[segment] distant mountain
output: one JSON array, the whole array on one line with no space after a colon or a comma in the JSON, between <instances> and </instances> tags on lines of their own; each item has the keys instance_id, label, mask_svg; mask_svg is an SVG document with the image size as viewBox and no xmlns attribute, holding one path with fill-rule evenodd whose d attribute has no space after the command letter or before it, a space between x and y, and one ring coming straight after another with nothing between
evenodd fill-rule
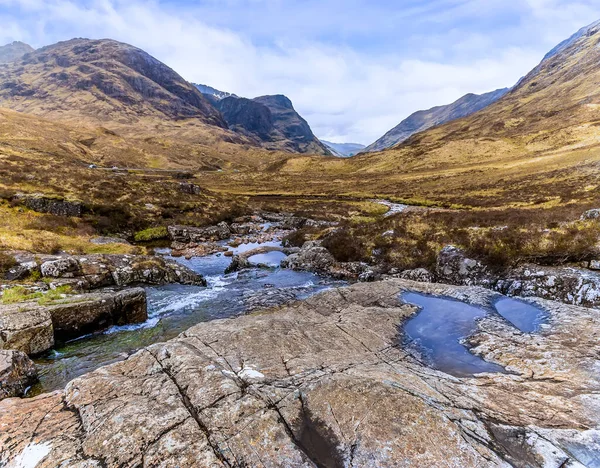
<instances>
[{"instance_id":1,"label":"distant mountain","mask_svg":"<svg viewBox=\"0 0 600 468\"><path fill-rule=\"evenodd\" d=\"M220 91L210 86L194 84L220 112L230 128L235 131L255 140L263 146L269 149L277 149L293 152L331 155L330 150L316 138L307 122L296 112L291 101L286 96L280 95L263 96L253 99L242 98L231 93Z\"/></svg>"},{"instance_id":2,"label":"distant mountain","mask_svg":"<svg viewBox=\"0 0 600 468\"><path fill-rule=\"evenodd\" d=\"M235 94L218 90L210 86L205 85L201 84L192 83L199 91L205 95L210 98L215 98L210 100L214 103L214 99L219 100L229 97L237 97Z\"/></svg>"},{"instance_id":3,"label":"distant mountain","mask_svg":"<svg viewBox=\"0 0 600 468\"><path fill-rule=\"evenodd\" d=\"M7 63L12 62L21 58L26 54L35 51L32 47L22 42L16 41L12 43L4 46L0 46L0 63Z\"/></svg>"},{"instance_id":4,"label":"distant mountain","mask_svg":"<svg viewBox=\"0 0 600 468\"><path fill-rule=\"evenodd\" d=\"M367 147L363 152L377 152L394 146L405 141L413 135L435 126L468 116L477 112L495 102L501 98L509 92L511 88L506 88L480 95L472 94L468 94L451 104L432 108L428 110L415 112L375 142Z\"/></svg>"},{"instance_id":5,"label":"distant mountain","mask_svg":"<svg viewBox=\"0 0 600 468\"><path fill-rule=\"evenodd\" d=\"M320 141L325 144L335 156L342 157L350 157L355 155L365 149L364 145L356 143L334 143L324 140Z\"/></svg>"},{"instance_id":6,"label":"distant mountain","mask_svg":"<svg viewBox=\"0 0 600 468\"><path fill-rule=\"evenodd\" d=\"M208 125L226 128L226 124L221 115L199 91L170 68L142 50L130 45L111 40L73 39L36 50L0 68L0 106L62 120L129 124L150 118L168 121L191 119Z\"/></svg>"}]
</instances>

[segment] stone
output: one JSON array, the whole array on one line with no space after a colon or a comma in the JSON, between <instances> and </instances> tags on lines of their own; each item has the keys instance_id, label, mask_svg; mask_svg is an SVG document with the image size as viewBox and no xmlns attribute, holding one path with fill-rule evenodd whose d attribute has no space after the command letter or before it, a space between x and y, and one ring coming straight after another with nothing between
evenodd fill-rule
<instances>
[{"instance_id":1,"label":"stone","mask_svg":"<svg viewBox=\"0 0 600 468\"><path fill-rule=\"evenodd\" d=\"M200 195L203 193L203 189L199 186L195 184L191 183L184 182L180 182L179 184L179 188L181 192L191 195Z\"/></svg>"},{"instance_id":2,"label":"stone","mask_svg":"<svg viewBox=\"0 0 600 468\"><path fill-rule=\"evenodd\" d=\"M168 226L168 232L171 240L176 242L189 243L193 242L198 243L208 241L216 241L229 239L232 236L228 224L223 222L215 226L202 227L202 228L187 226Z\"/></svg>"},{"instance_id":3,"label":"stone","mask_svg":"<svg viewBox=\"0 0 600 468\"><path fill-rule=\"evenodd\" d=\"M402 347L401 326L419 310L398 300L405 290L445 296L488 308L499 295L483 288L429 284L393 279L329 291L277 309L196 325L173 340L144 348L123 361L97 370L72 381L65 390L29 399L7 399L0 403L0 466L15 466L29 447L44 448L40 466L178 466L367 467L417 466L422 467L595 466L600 450L600 375L597 370L600 345L595 333L600 311L536 299L549 313L551 326L536 334L523 334L493 313L481 319L468 342L472 352L505 367L510 373L489 373L459 378L431 369Z\"/></svg>"},{"instance_id":4,"label":"stone","mask_svg":"<svg viewBox=\"0 0 600 468\"><path fill-rule=\"evenodd\" d=\"M581 220L592 220L600 218L600 209L592 209L583 213L581 217Z\"/></svg>"},{"instance_id":5,"label":"stone","mask_svg":"<svg viewBox=\"0 0 600 468\"><path fill-rule=\"evenodd\" d=\"M419 268L415 269L402 271L399 275L400 278L415 281L429 283L434 281L435 279L434 275L431 272L424 268Z\"/></svg>"},{"instance_id":6,"label":"stone","mask_svg":"<svg viewBox=\"0 0 600 468\"><path fill-rule=\"evenodd\" d=\"M63 278L72 278L78 275L80 268L79 262L74 257L66 257L48 261L41 264L40 268L42 276L46 277Z\"/></svg>"},{"instance_id":7,"label":"stone","mask_svg":"<svg viewBox=\"0 0 600 468\"><path fill-rule=\"evenodd\" d=\"M489 273L487 268L478 260L468 258L462 250L452 245L443 248L438 255L436 266L436 275L438 281L456 285L471 285L484 284L489 278Z\"/></svg>"},{"instance_id":8,"label":"stone","mask_svg":"<svg viewBox=\"0 0 600 468\"><path fill-rule=\"evenodd\" d=\"M313 241L309 241L304 244L299 252L294 254L290 255L281 262L281 267L296 270L300 270L311 271L319 273L325 273L329 272L330 268L336 263L335 259L327 249L323 247L317 242Z\"/></svg>"},{"instance_id":9,"label":"stone","mask_svg":"<svg viewBox=\"0 0 600 468\"><path fill-rule=\"evenodd\" d=\"M41 194L18 194L12 199L17 203L21 204L34 211L39 212L52 214L58 216L79 217L83 216L84 206L80 201L71 201L58 197L54 197Z\"/></svg>"},{"instance_id":10,"label":"stone","mask_svg":"<svg viewBox=\"0 0 600 468\"><path fill-rule=\"evenodd\" d=\"M43 309L29 310L22 309L20 304L13 304L11 305L0 305L0 349L5 349L18 350L30 355L36 355L44 352L50 349L54 346L54 332L51 315L48 311Z\"/></svg>"},{"instance_id":11,"label":"stone","mask_svg":"<svg viewBox=\"0 0 600 468\"><path fill-rule=\"evenodd\" d=\"M21 351L9 350L0 350L0 400L7 398L20 397L24 395L26 389L37 381L37 374L34 363L30 360L26 354Z\"/></svg>"},{"instance_id":12,"label":"stone","mask_svg":"<svg viewBox=\"0 0 600 468\"><path fill-rule=\"evenodd\" d=\"M102 293L93 293L68 297L59 303L47 308L52 318L55 339L63 341L74 338L93 332L105 329L111 326L143 323L148 319L146 293L143 288L132 288L121 291Z\"/></svg>"}]
</instances>

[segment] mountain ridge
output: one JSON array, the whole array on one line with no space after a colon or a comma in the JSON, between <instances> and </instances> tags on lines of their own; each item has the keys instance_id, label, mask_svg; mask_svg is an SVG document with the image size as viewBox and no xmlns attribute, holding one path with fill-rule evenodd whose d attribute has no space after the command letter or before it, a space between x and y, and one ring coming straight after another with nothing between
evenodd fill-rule
<instances>
[{"instance_id":1,"label":"mountain ridge","mask_svg":"<svg viewBox=\"0 0 600 468\"><path fill-rule=\"evenodd\" d=\"M427 110L418 111L412 114L373 143L365 148L362 152L375 152L390 148L405 141L415 134L426 130L432 127L446 123L472 114L486 107L499 99L509 92L511 88L504 88L479 95L472 93L468 93L452 103L447 105L436 106Z\"/></svg>"}]
</instances>

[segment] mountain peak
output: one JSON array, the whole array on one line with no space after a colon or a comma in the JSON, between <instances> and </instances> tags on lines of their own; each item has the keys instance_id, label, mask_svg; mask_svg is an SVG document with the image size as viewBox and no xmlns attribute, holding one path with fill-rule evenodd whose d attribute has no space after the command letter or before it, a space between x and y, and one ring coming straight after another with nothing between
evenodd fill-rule
<instances>
[{"instance_id":1,"label":"mountain peak","mask_svg":"<svg viewBox=\"0 0 600 468\"><path fill-rule=\"evenodd\" d=\"M0 81L6 83L0 92L0 103L5 107L10 107L23 111L78 121L83 117L95 122L110 121L129 123L151 116L176 120L190 118L196 118L208 124L227 127L219 113L198 90L166 65L137 47L110 39L93 40L77 38L41 48L24 56L18 65L11 63L0 71Z\"/></svg>"},{"instance_id":2,"label":"mountain peak","mask_svg":"<svg viewBox=\"0 0 600 468\"><path fill-rule=\"evenodd\" d=\"M23 42L19 41L14 41L14 42L0 47L0 63L7 63L15 61L21 58L26 54L34 51L33 47Z\"/></svg>"}]
</instances>

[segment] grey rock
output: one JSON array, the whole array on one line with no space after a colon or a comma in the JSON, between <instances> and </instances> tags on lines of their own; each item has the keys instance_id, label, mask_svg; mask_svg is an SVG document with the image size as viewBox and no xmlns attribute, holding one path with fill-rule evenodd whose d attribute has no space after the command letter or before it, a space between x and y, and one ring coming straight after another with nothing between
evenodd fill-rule
<instances>
[{"instance_id":1,"label":"grey rock","mask_svg":"<svg viewBox=\"0 0 600 468\"><path fill-rule=\"evenodd\" d=\"M320 245L318 242L310 241L304 244L298 253L290 255L281 262L281 267L296 270L312 271L319 273L328 273L336 262L334 258L328 250Z\"/></svg>"},{"instance_id":2,"label":"grey rock","mask_svg":"<svg viewBox=\"0 0 600 468\"><path fill-rule=\"evenodd\" d=\"M583 213L581 217L582 220L592 220L600 218L600 209L592 209Z\"/></svg>"},{"instance_id":3,"label":"grey rock","mask_svg":"<svg viewBox=\"0 0 600 468\"><path fill-rule=\"evenodd\" d=\"M12 350L0 350L0 400L7 398L23 396L26 389L37 381L37 372L34 364L24 352Z\"/></svg>"},{"instance_id":4,"label":"grey rock","mask_svg":"<svg viewBox=\"0 0 600 468\"><path fill-rule=\"evenodd\" d=\"M184 243L195 243L211 241L225 240L231 238L231 231L227 223L223 222L215 226L202 227L202 228L187 226L168 226L168 232L172 241Z\"/></svg>"},{"instance_id":5,"label":"grey rock","mask_svg":"<svg viewBox=\"0 0 600 468\"><path fill-rule=\"evenodd\" d=\"M34 355L42 353L50 349L54 346L54 332L52 318L48 310L44 309L26 310L21 308L20 304L0 305L0 349L5 349L19 350L29 355Z\"/></svg>"},{"instance_id":6,"label":"grey rock","mask_svg":"<svg viewBox=\"0 0 600 468\"><path fill-rule=\"evenodd\" d=\"M490 276L487 268L478 260L467 258L464 252L460 249L454 246L446 246L440 252L437 259L436 270L436 274L438 281L456 285L473 285L484 284L490 280Z\"/></svg>"},{"instance_id":7,"label":"grey rock","mask_svg":"<svg viewBox=\"0 0 600 468\"><path fill-rule=\"evenodd\" d=\"M79 275L80 271L80 266L78 261L72 257L66 257L44 262L40 267L41 273L44 277L63 278L73 278Z\"/></svg>"},{"instance_id":8,"label":"grey rock","mask_svg":"<svg viewBox=\"0 0 600 468\"><path fill-rule=\"evenodd\" d=\"M399 274L399 278L415 281L427 283L433 282L435 279L433 274L424 268L417 268L419 269L407 270L404 271Z\"/></svg>"},{"instance_id":9,"label":"grey rock","mask_svg":"<svg viewBox=\"0 0 600 468\"><path fill-rule=\"evenodd\" d=\"M47 196L42 194L18 194L12 199L17 203L21 204L34 211L38 212L47 213L59 216L78 217L82 216L84 209L83 203L76 201L71 201L60 198Z\"/></svg>"}]
</instances>

